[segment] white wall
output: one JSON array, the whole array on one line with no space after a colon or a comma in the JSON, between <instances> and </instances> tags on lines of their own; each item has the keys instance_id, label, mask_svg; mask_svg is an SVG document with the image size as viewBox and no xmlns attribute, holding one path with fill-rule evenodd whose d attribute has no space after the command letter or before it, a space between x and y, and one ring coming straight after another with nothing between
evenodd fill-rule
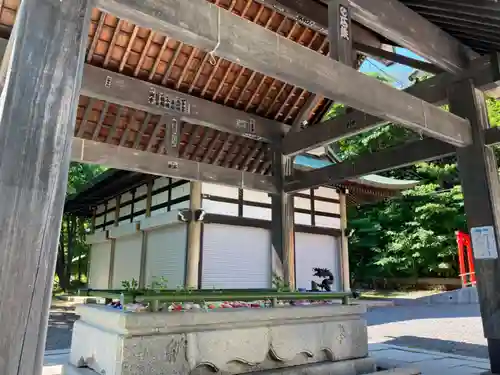
<instances>
[{"instance_id":1,"label":"white wall","mask_svg":"<svg viewBox=\"0 0 500 375\"><path fill-rule=\"evenodd\" d=\"M112 288L119 289L122 287L122 281L130 281L135 278L139 282L141 257L142 239L142 233L137 233L132 235L121 237L116 239L115 248Z\"/></svg>"},{"instance_id":2,"label":"white wall","mask_svg":"<svg viewBox=\"0 0 500 375\"><path fill-rule=\"evenodd\" d=\"M313 273L313 268L327 268L334 274L334 283L331 290L340 290L341 282L341 277L339 268L340 264L339 242L336 237L316 234L302 233L296 233L295 238L296 281L296 287L310 289L312 280L320 283L323 279L312 277Z\"/></svg>"},{"instance_id":3,"label":"white wall","mask_svg":"<svg viewBox=\"0 0 500 375\"><path fill-rule=\"evenodd\" d=\"M225 288L229 289L260 288L271 288L271 246L270 231L265 229L214 224L205 224L203 232L202 288Z\"/></svg>"},{"instance_id":4,"label":"white wall","mask_svg":"<svg viewBox=\"0 0 500 375\"><path fill-rule=\"evenodd\" d=\"M322 227L340 229L340 218L334 217L322 216L321 213L325 213L336 214L340 215L340 203L327 202L319 200L318 198L323 198L334 199L338 202L340 197L336 190L330 188L320 187L314 190L315 226Z\"/></svg>"},{"instance_id":5,"label":"white wall","mask_svg":"<svg viewBox=\"0 0 500 375\"><path fill-rule=\"evenodd\" d=\"M154 277L164 277L168 279L168 288L174 289L178 286L184 285L186 256L187 234L187 228L185 224L179 224L160 228L147 233L147 250L145 272L145 279L146 285L150 285Z\"/></svg>"},{"instance_id":6,"label":"white wall","mask_svg":"<svg viewBox=\"0 0 500 375\"><path fill-rule=\"evenodd\" d=\"M340 215L339 196L335 189L321 187L314 190L314 204L312 204L311 193L311 189L298 192L302 195L294 197L294 206L296 210L306 210L311 211L314 205L315 219L315 226L320 227L340 229L340 219L336 217L329 217L333 214ZM238 216L238 209L239 189L208 183L203 183L202 187L203 201L203 208L208 213L232 216ZM244 189L243 194L243 217L248 218L265 220L269 221L272 220L271 206L271 198L268 193L253 191ZM295 223L298 224L311 226L313 223L312 213L300 212L295 212ZM331 201L321 200L323 197ZM224 202L217 198L223 198ZM261 207L266 204L269 207ZM231 203L226 201L231 199Z\"/></svg>"},{"instance_id":7,"label":"white wall","mask_svg":"<svg viewBox=\"0 0 500 375\"><path fill-rule=\"evenodd\" d=\"M294 206L296 210L303 210L295 213L295 223L301 225L313 225L312 213L302 212L304 209L310 211L314 206L314 225L318 227L340 229L340 218L330 216L334 214L340 215L339 196L335 189L321 187L314 189L314 203L311 204L311 189L299 192L300 196L294 197ZM202 183L203 208L208 213L231 216L238 216L239 212L238 203L239 189L235 187L230 187L209 183ZM244 189L243 194L243 217L271 221L271 207L262 207L262 205L271 205L271 198L267 193L248 190ZM158 192L156 191L169 185L169 178L159 178L154 181L153 189L152 206L160 205L168 202L169 191ZM172 188L171 196L173 200L187 196L190 192L190 183ZM134 203L134 213L146 209L146 198ZM189 200L172 204L172 210L189 208ZM131 204L128 204L120 209L120 218L131 213ZM136 189L135 197L139 197L147 193L147 186L143 185ZM152 211L152 216L160 215L169 211L167 206ZM124 193L121 199L122 204L129 201L132 197L132 193ZM104 221L104 216L97 216L95 225L102 225ZM112 209L116 203L114 198L108 202L108 210ZM134 221L140 221L145 217L144 213L134 216ZM108 212L107 217L108 222L114 218L114 212ZM104 205L100 205L97 210L98 215L104 211ZM221 202L216 199L221 197L225 200L232 200L232 202ZM120 225L124 225L131 220L120 221ZM325 198L331 201L325 201L321 198ZM179 180L172 179L174 183Z\"/></svg>"},{"instance_id":8,"label":"white wall","mask_svg":"<svg viewBox=\"0 0 500 375\"><path fill-rule=\"evenodd\" d=\"M111 245L111 241L106 241L104 242L96 243L91 246L90 257L89 284L88 284L90 288L99 289L107 289L108 287L109 273L110 265Z\"/></svg>"},{"instance_id":9,"label":"white wall","mask_svg":"<svg viewBox=\"0 0 500 375\"><path fill-rule=\"evenodd\" d=\"M145 282L149 285L153 276L164 276L168 278L171 288L184 283L186 241L185 226L181 231L174 231L170 228L158 229L148 233ZM312 275L312 267L327 267L335 273L335 284L340 283L338 252L338 240L333 237L300 233L296 233L297 285L309 288ZM311 203L311 190L303 190L294 199L295 210L310 210L314 207L314 225L319 227L340 229L340 218L327 216L333 214L340 214L339 196L335 189L321 187L314 190L314 201ZM113 287L121 287L121 280L139 279L141 248L141 233L133 236L117 239L113 283ZM239 198L240 192L238 188L206 183L202 183L203 207L208 213L231 216L239 216ZM243 217L271 221L271 197L266 193L244 189L242 193L243 201ZM253 238L253 231L263 231L263 229L231 226L224 229L226 234L230 236L234 249L222 250L231 252L247 246L260 249L259 236ZM153 188L152 206L165 204L168 200L169 191L158 192L158 190L167 187L170 182L170 178L159 178L154 181ZM187 196L190 192L189 182L172 188L171 196L172 200ZM312 226L313 218L311 213L303 212L295 212L295 223ZM108 222L114 219L115 198L108 202L107 209L111 211L106 216ZM134 203L134 213L145 210L146 206L146 197ZM147 195L147 184L136 188L135 198ZM130 202L120 209L120 217L129 216L132 206ZM189 200L171 205L172 210L189 208ZM107 287L108 270L105 275L95 277L103 287ZM168 207L152 210L152 217L168 212ZM122 204L132 199L132 193L126 192L121 199ZM266 256L270 255L270 237L268 232L266 239ZM139 222L145 218L145 213L133 217L133 222ZM96 225L104 224L104 216L96 217ZM307 255L303 249L309 249L313 252L318 252L316 256ZM248 262L260 262L255 256L248 256ZM98 215L104 212L104 204L97 208ZM245 250L237 255L245 259L246 254ZM125 225L131 220L123 220L118 224ZM220 202L217 198L233 201ZM212 238L210 233L203 240ZM205 280L209 285L215 281ZM217 224L206 224L207 228ZM95 262L106 262L100 259ZM97 265L104 270L106 267ZM210 263L204 263L207 268ZM109 271L109 257L107 268ZM270 270L270 263L266 272ZM239 234L232 239L235 233ZM250 241L241 241L248 238Z\"/></svg>"}]
</instances>

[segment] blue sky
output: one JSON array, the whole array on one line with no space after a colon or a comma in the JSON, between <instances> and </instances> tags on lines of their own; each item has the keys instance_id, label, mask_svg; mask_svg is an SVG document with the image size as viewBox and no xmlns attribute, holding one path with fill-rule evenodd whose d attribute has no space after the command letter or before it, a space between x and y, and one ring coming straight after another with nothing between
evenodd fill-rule
<instances>
[{"instance_id":1,"label":"blue sky","mask_svg":"<svg viewBox=\"0 0 500 375\"><path fill-rule=\"evenodd\" d=\"M360 70L360 71L365 72L370 72L382 74L382 76L384 71L388 77L392 77L396 81L397 81L394 85L399 88L406 87L410 84L408 77L415 69L399 64L395 64L389 67L386 66L372 59L368 59L368 60L364 62ZM396 53L420 60L426 61L420 57L407 49L396 47Z\"/></svg>"}]
</instances>

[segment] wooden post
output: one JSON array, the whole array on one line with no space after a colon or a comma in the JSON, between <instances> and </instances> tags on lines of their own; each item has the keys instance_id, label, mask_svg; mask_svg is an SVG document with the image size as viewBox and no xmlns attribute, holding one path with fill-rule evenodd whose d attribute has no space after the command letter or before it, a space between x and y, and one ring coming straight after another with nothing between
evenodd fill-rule
<instances>
[{"instance_id":1,"label":"wooden post","mask_svg":"<svg viewBox=\"0 0 500 375\"><path fill-rule=\"evenodd\" d=\"M13 33L12 50L8 59L5 80L0 99L0 308L1 325L0 346L0 375L41 374L59 237L69 168L71 141L73 135L91 10L86 0L61 1L57 0L23 0L18 11Z\"/></svg>"},{"instance_id":2,"label":"wooden post","mask_svg":"<svg viewBox=\"0 0 500 375\"><path fill-rule=\"evenodd\" d=\"M201 251L201 229L202 223L199 221L195 221L193 217L188 224L187 247L187 258L185 283L187 287L198 288L199 282L199 271ZM190 209L192 213L202 208L202 183L198 181L190 182Z\"/></svg>"},{"instance_id":3,"label":"wooden post","mask_svg":"<svg viewBox=\"0 0 500 375\"><path fill-rule=\"evenodd\" d=\"M139 287L142 288L146 287L146 270L147 254L148 232L142 231L141 253L139 283ZM151 217L152 197L153 187L154 183L154 179L151 179L147 184L146 209L145 217Z\"/></svg>"},{"instance_id":4,"label":"wooden post","mask_svg":"<svg viewBox=\"0 0 500 375\"><path fill-rule=\"evenodd\" d=\"M328 21L329 25L328 32L330 45L329 56L333 59L351 67L355 59L356 52L352 49L351 20L351 13L348 0L329 0L328 7Z\"/></svg>"},{"instance_id":5,"label":"wooden post","mask_svg":"<svg viewBox=\"0 0 500 375\"><path fill-rule=\"evenodd\" d=\"M113 289L114 267L115 259L116 243L116 239L112 237L111 241L110 260L110 261L108 277L108 287L109 289ZM116 196L115 202L114 223L114 227L117 227L119 225L120 209L121 199L121 195L117 197Z\"/></svg>"},{"instance_id":6,"label":"wooden post","mask_svg":"<svg viewBox=\"0 0 500 375\"><path fill-rule=\"evenodd\" d=\"M97 208L95 207L93 210L91 221L91 233L95 233L96 223Z\"/></svg>"},{"instance_id":7,"label":"wooden post","mask_svg":"<svg viewBox=\"0 0 500 375\"><path fill-rule=\"evenodd\" d=\"M500 261L498 257L498 245L500 237L500 184L496 159L493 150L485 146L484 129L489 127L488 117L484 94L476 89L471 81L463 81L451 87L449 92L450 110L454 113L469 119L472 127L473 144L467 147L457 149L457 158L463 192L467 222L471 235L481 314L484 332L487 339L492 373L500 374L500 306Z\"/></svg>"},{"instance_id":8,"label":"wooden post","mask_svg":"<svg viewBox=\"0 0 500 375\"><path fill-rule=\"evenodd\" d=\"M342 287L344 292L350 292L351 289L350 282L349 253L348 248L347 223L347 199L348 190L338 190L340 203L340 218L341 240L341 247L340 251L341 267Z\"/></svg>"},{"instance_id":9,"label":"wooden post","mask_svg":"<svg viewBox=\"0 0 500 375\"><path fill-rule=\"evenodd\" d=\"M293 169L292 158L288 157L283 157L281 149L275 149L273 152L273 174L278 192L272 195L272 215L271 232L272 252L271 256L272 262L272 273L283 278L284 282L288 284L290 288L295 289L295 244L294 211L294 200L292 195L284 192L284 183L286 176L291 175Z\"/></svg>"},{"instance_id":10,"label":"wooden post","mask_svg":"<svg viewBox=\"0 0 500 375\"><path fill-rule=\"evenodd\" d=\"M145 212L146 217L151 217L152 200L153 192L154 180L152 179L148 182L147 187L146 207L146 214Z\"/></svg>"}]
</instances>

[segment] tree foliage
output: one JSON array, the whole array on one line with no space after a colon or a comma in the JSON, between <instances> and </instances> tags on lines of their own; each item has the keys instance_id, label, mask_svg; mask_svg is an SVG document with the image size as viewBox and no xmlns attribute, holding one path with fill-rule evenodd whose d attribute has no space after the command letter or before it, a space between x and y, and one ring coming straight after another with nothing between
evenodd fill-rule
<instances>
[{"instance_id":1,"label":"tree foliage","mask_svg":"<svg viewBox=\"0 0 500 375\"><path fill-rule=\"evenodd\" d=\"M458 276L457 249L455 234L457 230L466 230L463 200L455 157L454 156L428 163L419 163L415 165L384 173L385 176L403 179L420 180L419 185L390 200L360 207L351 207L348 212L351 236L349 241L351 268L355 280L367 280L373 277L414 277L431 276L454 277ZM405 128L388 123L370 131L341 141L331 146L338 158L349 159L419 139L421 135ZM500 103L494 99L488 98L487 103L491 127L500 125ZM345 108L341 105L334 105L327 116L332 117L345 113ZM420 75L411 78L420 81L429 77Z\"/></svg>"},{"instance_id":2,"label":"tree foliage","mask_svg":"<svg viewBox=\"0 0 500 375\"><path fill-rule=\"evenodd\" d=\"M88 219L65 213L63 219L59 241L58 256L56 266L56 289L68 290L72 284L78 284L83 282L83 275L86 275L88 259L89 247L86 243L85 238L90 226ZM97 176L105 170L101 167L87 164L72 163L69 170L67 192L67 197L79 192Z\"/></svg>"}]
</instances>

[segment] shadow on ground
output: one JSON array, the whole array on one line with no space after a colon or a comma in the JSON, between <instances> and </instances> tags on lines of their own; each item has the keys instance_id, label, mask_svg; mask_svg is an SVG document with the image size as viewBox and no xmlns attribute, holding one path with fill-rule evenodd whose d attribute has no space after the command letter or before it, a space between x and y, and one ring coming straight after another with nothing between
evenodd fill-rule
<instances>
[{"instance_id":1,"label":"shadow on ground","mask_svg":"<svg viewBox=\"0 0 500 375\"><path fill-rule=\"evenodd\" d=\"M65 308L58 308L56 309L51 309L46 344L46 350L58 350L71 348L71 341L73 324L79 317L74 313L73 309Z\"/></svg>"},{"instance_id":2,"label":"shadow on ground","mask_svg":"<svg viewBox=\"0 0 500 375\"><path fill-rule=\"evenodd\" d=\"M396 338L383 342L387 344L418 349L422 349L447 353L471 357L488 358L488 350L486 346L482 345L446 340L413 336L401 336Z\"/></svg>"}]
</instances>

